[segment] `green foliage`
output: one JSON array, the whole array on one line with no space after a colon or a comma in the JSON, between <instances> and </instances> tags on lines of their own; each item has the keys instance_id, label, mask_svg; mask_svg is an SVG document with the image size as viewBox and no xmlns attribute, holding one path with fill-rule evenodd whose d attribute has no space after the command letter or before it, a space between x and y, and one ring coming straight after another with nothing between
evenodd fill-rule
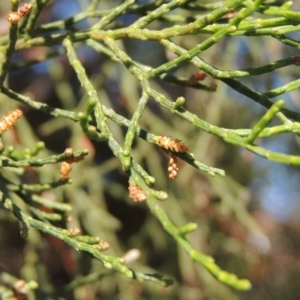
<instances>
[{"instance_id":1,"label":"green foliage","mask_svg":"<svg viewBox=\"0 0 300 300\"><path fill-rule=\"evenodd\" d=\"M229 55L221 55L220 43L230 43L232 39L271 38L299 50L300 43L289 34L299 31L300 13L293 10L291 1L282 4L268 0L243 1L239 0L211 2L181 0L140 2L132 0L117 3L113 1L79 1L83 11L63 20L44 22L43 12L50 11L49 1L31 1L33 9L16 24L10 24L9 34L0 38L1 71L0 78L2 116L19 102L19 108L25 112L33 110L46 119L37 131L31 123L29 115L18 122L15 130L3 133L0 161L2 166L0 195L3 208L11 212L21 223L21 233L29 247L24 254L24 263L18 275L26 281L22 287L28 295L28 299L51 299L71 293L77 299L87 299L93 292L111 297L117 289L124 299L132 299L135 291L125 290L130 283L118 277L118 272L139 282L135 288L147 281L166 287L172 284L172 280L147 267L147 257L132 267L123 255L127 247L140 248L143 255L152 257L142 242L153 244L153 248L163 252L175 247L183 262L187 257L202 267L196 269L210 295L221 297L210 285L220 287L218 281L237 290L250 290L250 280L237 278L247 275L243 267L227 271L216 263L212 257L204 254L207 241L213 236L208 223L194 215L191 200L196 204L198 195L203 193L202 198L220 198L222 202L214 207L229 217L233 215L248 233L266 239L239 197L244 188L229 176L225 178L225 171L216 166L221 155L216 149L225 143L246 149L271 161L300 166L300 156L274 152L263 147L256 141L287 133L300 134L300 114L284 107L286 102L275 98L300 88L300 80L292 78L283 85L260 93L255 83L247 85L245 79L280 72L282 68L300 64L300 57L291 56L246 69L226 70L234 67L238 48ZM47 264L38 260L38 253L42 253L47 241L42 232L61 240L83 254L69 253L71 260L82 272L69 271L73 280L58 291L49 276L40 277ZM225 85L268 109L250 129L221 127L221 113L232 114L221 100ZM144 204L133 203L147 215L141 224L133 223L135 235L124 243L118 233L120 223L109 210L109 199L114 199L116 205L126 204L129 219L133 207L124 181L140 190L147 198ZM23 71L48 60L47 74L54 87L59 104L43 102L40 87L28 88L28 94L7 78L16 70ZM187 164L179 163L179 183L169 184L166 155L178 158ZM1 269L0 276L5 285L1 286L2 299L9 299L17 289L12 286L19 281ZM192 151L178 151L159 143L160 136L172 135L176 144L181 139ZM59 145L49 143L46 150L40 140L65 128L69 136ZM59 178L59 163L85 157L74 166L68 178ZM97 57L98 69L93 69L79 51L87 51L87 45ZM176 271L173 266L176 253L166 255L165 269L158 270L169 274ZM150 286L139 296L147 298L165 293ZM204 114L198 107L205 106L199 99L204 94L213 102ZM225 61L223 70L215 66L209 51ZM216 80L210 84L201 83L199 69ZM140 58L132 49L137 41L147 49ZM195 188L193 193L189 188L200 185L209 185L207 195ZM89 283L92 290L80 297L80 288ZM156 62L151 56L151 52L167 51ZM170 88L170 84L186 88L194 92L184 92ZM245 247L241 241L232 241L234 250ZM11 11L18 11L19 1L11 1ZM1 222L12 222L11 218L1 212ZM104 290L98 291L95 284L101 278ZM178 277L188 277L182 264ZM236 296L226 288L227 300ZM85 252L96 258L96 262L85 257ZM257 55L266 56L267 48ZM186 299L181 289L179 299ZM115 83L116 93L109 91ZM66 147L78 149L68 153ZM78 25L84 20L86 29ZM76 84L69 72L76 75ZM107 240L112 248L107 251ZM66 221L71 213L72 222ZM207 275L207 270L217 281ZM81 228L83 233L72 229ZM29 55L35 51L40 55ZM83 267L86 261L89 267Z\"/></svg>"}]
</instances>

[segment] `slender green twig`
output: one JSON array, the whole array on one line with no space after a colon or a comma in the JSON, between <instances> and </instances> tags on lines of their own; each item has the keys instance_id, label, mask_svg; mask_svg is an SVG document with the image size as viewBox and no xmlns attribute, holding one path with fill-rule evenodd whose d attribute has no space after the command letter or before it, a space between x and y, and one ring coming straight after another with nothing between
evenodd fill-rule
<instances>
[{"instance_id":1,"label":"slender green twig","mask_svg":"<svg viewBox=\"0 0 300 300\"><path fill-rule=\"evenodd\" d=\"M119 5L109 13L102 18L98 23L94 24L92 28L95 29L101 29L112 22L114 20L126 10L134 3L137 1L135 0L126 0L121 4Z\"/></svg>"},{"instance_id":2,"label":"slender green twig","mask_svg":"<svg viewBox=\"0 0 300 300\"><path fill-rule=\"evenodd\" d=\"M144 27L151 22L156 19L163 15L167 14L170 11L185 4L189 0L173 0L168 3L163 4L158 7L154 10L151 11L147 16L139 18L139 19L130 26L133 28L142 28Z\"/></svg>"},{"instance_id":3,"label":"slender green twig","mask_svg":"<svg viewBox=\"0 0 300 300\"><path fill-rule=\"evenodd\" d=\"M205 41L189 50L183 55L171 61L164 64L148 73L148 78L156 77L161 74L165 73L178 66L190 60L194 57L210 47L224 37L228 32L236 30L236 26L244 19L259 7L263 0L256 0L253 5L246 7L248 8L243 9L230 21L226 27L221 29L209 38L205 40ZM225 4L228 9L228 11L233 10L243 3L240 1L231 1Z\"/></svg>"},{"instance_id":4,"label":"slender green twig","mask_svg":"<svg viewBox=\"0 0 300 300\"><path fill-rule=\"evenodd\" d=\"M13 212L16 217L23 223L23 227L25 226L27 231L29 230L29 226L35 228L45 233L49 234L58 238L62 240L78 251L88 252L93 256L98 259L102 262L105 268L109 269L113 269L121 273L130 278L134 278L140 281L151 281L161 285L166 286L172 284L172 280L168 279L160 278L154 275L144 274L133 271L126 266L122 258L115 257L106 255L105 256L97 245L91 245L87 243L79 241L73 237L70 237L67 231L62 229L35 219L26 214L16 205L0 191L0 202L4 208Z\"/></svg>"},{"instance_id":5,"label":"slender green twig","mask_svg":"<svg viewBox=\"0 0 300 300\"><path fill-rule=\"evenodd\" d=\"M26 21L26 25L25 32L28 33L33 29L39 16L41 13L44 7L49 1L50 0L38 0L40 1L35 1L35 5L33 5L33 8L28 19Z\"/></svg>"},{"instance_id":6,"label":"slender green twig","mask_svg":"<svg viewBox=\"0 0 300 300\"><path fill-rule=\"evenodd\" d=\"M15 45L17 41L18 35L18 24L15 24L11 23L9 34L9 41L4 58L4 60L1 66L0 73L0 92L2 89L2 87L11 63L11 59L15 49ZM18 0L13 0L15 1L11 1L12 5L12 12L17 11L18 6L20 1Z\"/></svg>"},{"instance_id":7,"label":"slender green twig","mask_svg":"<svg viewBox=\"0 0 300 300\"><path fill-rule=\"evenodd\" d=\"M137 131L138 122L141 117L147 103L148 99L149 98L147 94L143 93L142 97L140 98L139 103L136 110L131 119L129 127L125 137L124 148L123 152L124 154L124 166L125 170L128 170L130 166L131 162L130 157L132 143Z\"/></svg>"},{"instance_id":8,"label":"slender green twig","mask_svg":"<svg viewBox=\"0 0 300 300\"><path fill-rule=\"evenodd\" d=\"M54 108L44 103L32 100L30 97L22 95L11 90L11 89L4 87L2 87L2 93L15 100L19 102L27 105L32 108L56 117L61 116L59 117L64 117L73 121L77 122L80 120L79 119L78 115L74 112L56 108Z\"/></svg>"},{"instance_id":9,"label":"slender green twig","mask_svg":"<svg viewBox=\"0 0 300 300\"><path fill-rule=\"evenodd\" d=\"M239 290L247 290L251 288L251 284L248 280L244 279L239 279L234 275L220 269L215 263L212 257L206 255L194 249L184 236L183 231L176 227L169 219L165 212L160 208L159 204L155 198L150 194L147 199L147 203L152 212L158 219L163 226L166 231L181 245L192 259L198 262L204 266L215 278L221 282L233 287ZM190 233L190 227L188 231L184 230L184 232ZM194 226L191 228L194 229Z\"/></svg>"},{"instance_id":10,"label":"slender green twig","mask_svg":"<svg viewBox=\"0 0 300 300\"><path fill-rule=\"evenodd\" d=\"M29 210L40 220L46 222L50 221L48 222L62 221L65 219L63 215L57 213L47 212L44 211L38 208L32 206L28 206Z\"/></svg>"},{"instance_id":11,"label":"slender green twig","mask_svg":"<svg viewBox=\"0 0 300 300\"><path fill-rule=\"evenodd\" d=\"M92 10L88 10L77 14L76 15L66 19L67 20L60 20L41 25L31 30L32 35L33 34L40 34L49 32L59 30L62 28L67 29L74 30L74 26L78 23L85 20L89 18L98 18L103 17L109 14L110 11L103 10L99 11Z\"/></svg>"},{"instance_id":12,"label":"slender green twig","mask_svg":"<svg viewBox=\"0 0 300 300\"><path fill-rule=\"evenodd\" d=\"M276 96L281 94L285 91L289 91L297 87L299 83L298 80L286 86L279 88L275 89L275 92L269 94L267 93L260 93L249 88L242 84L238 81L232 78L227 78L224 72L219 70L206 63L198 57L195 57L190 60L198 67L215 78L219 79L235 90L242 94L243 94L264 106L264 107L269 108L274 104L269 100L269 96ZM174 52L179 55L184 55L187 51L173 43L166 40L162 40L161 43ZM281 110L286 116L295 120L300 121L300 114L296 112L284 108ZM239 74L243 74L243 71L237 71L233 76L234 77Z\"/></svg>"},{"instance_id":13,"label":"slender green twig","mask_svg":"<svg viewBox=\"0 0 300 300\"><path fill-rule=\"evenodd\" d=\"M77 74L79 80L86 91L89 97L89 101L87 105L93 110L93 106L97 104L99 119L100 121L98 125L102 133L107 136L111 133L106 123L101 103L98 97L96 90L88 79L85 70L81 64L77 57L71 41L69 38L65 39L63 43L67 50L67 52L70 62ZM90 110L87 111L90 112Z\"/></svg>"},{"instance_id":14,"label":"slender green twig","mask_svg":"<svg viewBox=\"0 0 300 300\"><path fill-rule=\"evenodd\" d=\"M273 104L272 106L266 113L255 125L252 129L251 133L245 138L245 142L251 144L252 144L254 140L255 140L262 131L263 129L267 127L274 117L282 107L284 103L283 99Z\"/></svg>"},{"instance_id":15,"label":"slender green twig","mask_svg":"<svg viewBox=\"0 0 300 300\"><path fill-rule=\"evenodd\" d=\"M7 183L6 186L9 190L13 191L36 192L41 192L49 190L53 190L52 189L66 184L70 184L71 182L71 180L64 180L60 179L58 180L50 183L32 184L22 184L18 185L18 184Z\"/></svg>"},{"instance_id":16,"label":"slender green twig","mask_svg":"<svg viewBox=\"0 0 300 300\"><path fill-rule=\"evenodd\" d=\"M35 157L23 160L15 161L12 160L5 157L0 157L0 165L4 167L17 167L17 168L29 166L33 166L40 167L45 165L46 164L55 164L59 162L65 161L70 158L69 156L64 153L62 153L63 154L49 156L44 158L37 158ZM82 157L87 155L88 154L88 150L84 149L86 150L78 150L74 151L73 157L75 158L78 157Z\"/></svg>"}]
</instances>

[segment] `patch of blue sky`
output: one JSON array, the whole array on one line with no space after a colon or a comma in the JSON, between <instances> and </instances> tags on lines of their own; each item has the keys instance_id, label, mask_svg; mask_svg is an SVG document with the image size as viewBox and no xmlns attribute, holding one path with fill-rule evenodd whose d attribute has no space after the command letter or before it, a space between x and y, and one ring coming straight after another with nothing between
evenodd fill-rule
<instances>
[{"instance_id":1,"label":"patch of blue sky","mask_svg":"<svg viewBox=\"0 0 300 300\"><path fill-rule=\"evenodd\" d=\"M52 63L48 61L44 61L42 62L41 62L31 66L31 67L36 73L40 74L44 74L49 72L49 63Z\"/></svg>"},{"instance_id":2,"label":"patch of blue sky","mask_svg":"<svg viewBox=\"0 0 300 300\"><path fill-rule=\"evenodd\" d=\"M78 2L79 1L69 0L64 0L62 1L55 1L52 8L53 13L55 21L56 20L63 20L68 18L71 17L77 13L81 11L81 7Z\"/></svg>"},{"instance_id":3,"label":"patch of blue sky","mask_svg":"<svg viewBox=\"0 0 300 300\"><path fill-rule=\"evenodd\" d=\"M262 208L273 215L277 219L280 221L285 221L292 217L293 213L300 210L300 202L299 198L300 192L300 174L297 168L269 161L263 158L256 156L254 159L253 165L258 171L261 170L263 174L260 176L256 176L249 185L250 189L257 194L259 199L260 199ZM263 142L261 145L269 150L287 154L290 149L289 145L293 135L283 135L277 138L272 138Z\"/></svg>"},{"instance_id":4,"label":"patch of blue sky","mask_svg":"<svg viewBox=\"0 0 300 300\"><path fill-rule=\"evenodd\" d=\"M300 191L299 181L300 179L299 172L294 172L288 167L283 165L275 164L268 169L268 180L263 182L263 184L260 189L259 196L260 194L261 204L262 208L270 213L274 216L280 221L286 221L293 217L294 211L299 211L300 207L300 203L299 199Z\"/></svg>"},{"instance_id":5,"label":"patch of blue sky","mask_svg":"<svg viewBox=\"0 0 300 300\"><path fill-rule=\"evenodd\" d=\"M82 12L82 6L77 2L79 1L69 0L65 0L61 1L56 1L53 5L52 9L53 17L53 21L58 20L65 20L72 17L77 14L81 12ZM75 24L74 23L74 27L81 30L89 28L89 24L88 20L84 20Z\"/></svg>"}]
</instances>

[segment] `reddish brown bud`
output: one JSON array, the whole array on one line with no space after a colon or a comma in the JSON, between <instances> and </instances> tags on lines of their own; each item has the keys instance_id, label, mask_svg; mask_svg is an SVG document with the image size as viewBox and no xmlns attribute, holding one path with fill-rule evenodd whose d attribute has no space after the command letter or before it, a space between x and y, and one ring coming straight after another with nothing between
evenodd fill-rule
<instances>
[{"instance_id":1,"label":"reddish brown bud","mask_svg":"<svg viewBox=\"0 0 300 300\"><path fill-rule=\"evenodd\" d=\"M293 59L293 61L294 65L299 66L300 66L300 56L295 56Z\"/></svg>"},{"instance_id":2,"label":"reddish brown bud","mask_svg":"<svg viewBox=\"0 0 300 300\"><path fill-rule=\"evenodd\" d=\"M188 84L193 85L197 84L198 81L201 81L205 79L207 75L204 71L200 71L196 73L191 76L188 81Z\"/></svg>"},{"instance_id":3,"label":"reddish brown bud","mask_svg":"<svg viewBox=\"0 0 300 300\"><path fill-rule=\"evenodd\" d=\"M67 159L66 162L70 164L78 162L84 159L84 156L80 156L76 157L72 157Z\"/></svg>"}]
</instances>

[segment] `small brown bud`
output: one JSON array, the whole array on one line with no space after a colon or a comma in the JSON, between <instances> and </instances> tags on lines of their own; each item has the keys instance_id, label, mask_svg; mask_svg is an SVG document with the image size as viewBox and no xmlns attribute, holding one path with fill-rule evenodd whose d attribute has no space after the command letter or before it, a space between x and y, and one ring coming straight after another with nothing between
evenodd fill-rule
<instances>
[{"instance_id":1,"label":"small brown bud","mask_svg":"<svg viewBox=\"0 0 300 300\"><path fill-rule=\"evenodd\" d=\"M23 115L22 111L18 109L17 109L13 111L9 111L6 116L3 116L0 122L0 134L2 134L8 130L16 124L18 119Z\"/></svg>"},{"instance_id":2,"label":"small brown bud","mask_svg":"<svg viewBox=\"0 0 300 300\"><path fill-rule=\"evenodd\" d=\"M300 66L300 56L295 56L293 59L293 61L294 65L299 66Z\"/></svg>"},{"instance_id":3,"label":"small brown bud","mask_svg":"<svg viewBox=\"0 0 300 300\"><path fill-rule=\"evenodd\" d=\"M178 169L176 162L177 164L177 158L173 156L169 156L168 169L169 178L173 180L177 177L179 168Z\"/></svg>"},{"instance_id":4,"label":"small brown bud","mask_svg":"<svg viewBox=\"0 0 300 300\"><path fill-rule=\"evenodd\" d=\"M6 16L6 17L8 21L9 22L13 24L16 24L20 21L21 17L19 13L18 12L14 12L10 11Z\"/></svg>"},{"instance_id":5,"label":"small brown bud","mask_svg":"<svg viewBox=\"0 0 300 300\"><path fill-rule=\"evenodd\" d=\"M142 190L139 186L133 185L130 184L128 188L129 190L129 197L133 199L136 202L142 202L146 200L147 199L145 191Z\"/></svg>"},{"instance_id":6,"label":"small brown bud","mask_svg":"<svg viewBox=\"0 0 300 300\"><path fill-rule=\"evenodd\" d=\"M70 157L74 156L73 155L73 148L66 148L64 152L65 156Z\"/></svg>"},{"instance_id":7,"label":"small brown bud","mask_svg":"<svg viewBox=\"0 0 300 300\"><path fill-rule=\"evenodd\" d=\"M20 19L26 15L32 10L33 6L30 4L24 4L23 6L18 9L18 11L10 11L7 15L6 17L8 21L9 22L13 24L17 24L20 20Z\"/></svg>"},{"instance_id":8,"label":"small brown bud","mask_svg":"<svg viewBox=\"0 0 300 300\"><path fill-rule=\"evenodd\" d=\"M161 147L174 152L183 153L187 151L188 149L186 145L178 139L174 139L170 137L166 136L160 136L157 141L158 143Z\"/></svg>"},{"instance_id":9,"label":"small brown bud","mask_svg":"<svg viewBox=\"0 0 300 300\"><path fill-rule=\"evenodd\" d=\"M60 171L61 179L67 179L69 174L70 173L72 169L71 164L70 164L67 162L62 162L61 164Z\"/></svg>"},{"instance_id":10,"label":"small brown bud","mask_svg":"<svg viewBox=\"0 0 300 300\"><path fill-rule=\"evenodd\" d=\"M66 217L66 222L70 222L73 221L73 217L70 215Z\"/></svg>"},{"instance_id":11,"label":"small brown bud","mask_svg":"<svg viewBox=\"0 0 300 300\"><path fill-rule=\"evenodd\" d=\"M68 231L68 235L71 237L73 237L77 236L81 234L81 230L78 228L69 228Z\"/></svg>"},{"instance_id":12,"label":"small brown bud","mask_svg":"<svg viewBox=\"0 0 300 300\"><path fill-rule=\"evenodd\" d=\"M103 251L104 251L110 248L110 247L109 243L105 241L101 241L97 246L98 250Z\"/></svg>"},{"instance_id":13,"label":"small brown bud","mask_svg":"<svg viewBox=\"0 0 300 300\"><path fill-rule=\"evenodd\" d=\"M234 12L233 12L231 13L226 14L223 18L229 20L233 18L238 14Z\"/></svg>"},{"instance_id":14,"label":"small brown bud","mask_svg":"<svg viewBox=\"0 0 300 300\"><path fill-rule=\"evenodd\" d=\"M33 7L32 5L27 3L28 4L25 4L21 7L18 9L18 14L19 12L20 17L22 17L29 13L32 9Z\"/></svg>"},{"instance_id":15,"label":"small brown bud","mask_svg":"<svg viewBox=\"0 0 300 300\"><path fill-rule=\"evenodd\" d=\"M193 85L198 84L196 83L205 79L207 75L204 71L200 71L192 75L191 76L188 81L189 86L190 85Z\"/></svg>"},{"instance_id":16,"label":"small brown bud","mask_svg":"<svg viewBox=\"0 0 300 300\"><path fill-rule=\"evenodd\" d=\"M24 280L20 279L21 280L17 280L14 284L14 288L17 290L21 289L22 288L23 288L26 283Z\"/></svg>"}]
</instances>

